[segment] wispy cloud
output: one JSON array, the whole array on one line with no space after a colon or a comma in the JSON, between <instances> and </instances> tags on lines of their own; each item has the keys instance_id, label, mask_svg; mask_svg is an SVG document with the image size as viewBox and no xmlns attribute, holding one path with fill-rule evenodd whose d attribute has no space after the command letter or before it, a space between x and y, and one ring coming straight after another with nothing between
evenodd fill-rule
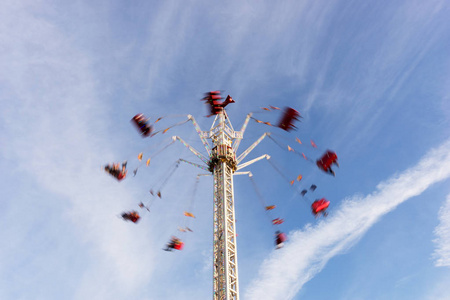
<instances>
[{"instance_id":1,"label":"wispy cloud","mask_svg":"<svg viewBox=\"0 0 450 300\"><path fill-rule=\"evenodd\" d=\"M394 209L400 204L409 199L420 194L430 186L435 183L450 177L450 139L442 145L432 150L415 166L398 175L378 185L377 190L371 194L364 197L356 197L343 201L341 207L335 211L327 220L321 222L316 226L307 226L302 230L294 231L289 234L291 242L281 251L274 251L270 257L263 264L259 272L259 276L254 281L246 294L246 299L292 299L303 286L307 282L323 269L327 262L333 257L344 252L354 245L381 217Z\"/></svg>"},{"instance_id":2,"label":"wispy cloud","mask_svg":"<svg viewBox=\"0 0 450 300\"><path fill-rule=\"evenodd\" d=\"M426 297L424 297L424 299L429 300L448 300L448 294L449 296L448 288L448 284L450 281L450 274L444 274L441 278L433 282L431 287L427 293Z\"/></svg>"},{"instance_id":3,"label":"wispy cloud","mask_svg":"<svg viewBox=\"0 0 450 300\"><path fill-rule=\"evenodd\" d=\"M110 141L103 140L96 132L106 130L108 118L104 118L106 107L97 96L98 89L90 57L64 31L63 27L56 26L53 19L43 15L47 8L43 6L38 9L18 6L16 10L9 8L10 14L5 14L0 22L0 29L7 29L0 40L0 48L7 49L0 61L3 72L0 76L0 80L3 90L1 102L4 108L0 113L2 124L6 124L5 143L0 153L10 168L9 173L16 173L15 186L3 186L2 190L9 196L13 190L23 186L29 193L34 192L33 199L27 194L7 199L7 206L2 212L2 219L9 220L8 227L1 226L0 235L2 239L11 241L8 247L0 249L0 262L4 267L0 272L0 288L4 294L4 299L27 298L56 299L59 286L65 286L64 291L76 299L96 298L100 299L128 297L141 284L149 279L153 267L151 263L152 251L143 252L138 249L149 248L152 239L140 240L135 230L115 217L126 204L131 202L132 193L123 186L118 187L110 178L106 178L100 168L102 162L108 162L113 155L106 147L114 148ZM27 289L9 283L9 279L19 272L23 272L19 277L26 278ZM76 240L67 241L65 235L69 235ZM30 237L45 238L34 242ZM65 268L71 271L59 276ZM48 290L42 290L42 284L47 284ZM35 267L36 272L25 272ZM73 261L83 262L74 266ZM90 244L88 251L83 247ZM78 283L71 286L67 282Z\"/></svg>"},{"instance_id":4,"label":"wispy cloud","mask_svg":"<svg viewBox=\"0 0 450 300\"><path fill-rule=\"evenodd\" d=\"M436 237L437 237L434 241L436 245L436 248L433 254L435 261L435 265L439 267L446 266L450 266L450 195L448 195L446 202L439 210L439 218L440 224L436 227L435 232Z\"/></svg>"}]
</instances>

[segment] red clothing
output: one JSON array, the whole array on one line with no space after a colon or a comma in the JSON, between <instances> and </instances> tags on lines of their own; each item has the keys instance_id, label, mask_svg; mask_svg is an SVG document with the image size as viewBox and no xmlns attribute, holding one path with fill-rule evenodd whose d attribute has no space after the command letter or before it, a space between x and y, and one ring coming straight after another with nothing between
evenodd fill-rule
<instances>
[{"instance_id":1,"label":"red clothing","mask_svg":"<svg viewBox=\"0 0 450 300\"><path fill-rule=\"evenodd\" d=\"M295 127L293 123L296 119L297 120L300 115L298 111L292 108L288 107L287 107L282 117L277 126L282 129L288 131L289 131Z\"/></svg>"},{"instance_id":2,"label":"red clothing","mask_svg":"<svg viewBox=\"0 0 450 300\"><path fill-rule=\"evenodd\" d=\"M120 181L126 177L127 171L123 172L120 172L117 177L118 180Z\"/></svg>"},{"instance_id":3,"label":"red clothing","mask_svg":"<svg viewBox=\"0 0 450 300\"><path fill-rule=\"evenodd\" d=\"M173 248L177 250L182 250L184 246L184 243L180 241L181 242L175 243L175 244Z\"/></svg>"},{"instance_id":4,"label":"red clothing","mask_svg":"<svg viewBox=\"0 0 450 300\"><path fill-rule=\"evenodd\" d=\"M314 201L312 205L311 206L312 211L314 215L317 215L319 213L324 211L329 207L330 201L329 201L324 198L322 198L322 199Z\"/></svg>"},{"instance_id":5,"label":"red clothing","mask_svg":"<svg viewBox=\"0 0 450 300\"><path fill-rule=\"evenodd\" d=\"M277 233L276 243L277 245L286 241L287 239L287 237L285 233L279 233L278 235Z\"/></svg>"},{"instance_id":6,"label":"red clothing","mask_svg":"<svg viewBox=\"0 0 450 300\"><path fill-rule=\"evenodd\" d=\"M330 168L333 163L337 163L337 158L338 160L336 153L330 150L326 150L328 151L319 159L318 159L316 163L319 168L327 172Z\"/></svg>"}]
</instances>

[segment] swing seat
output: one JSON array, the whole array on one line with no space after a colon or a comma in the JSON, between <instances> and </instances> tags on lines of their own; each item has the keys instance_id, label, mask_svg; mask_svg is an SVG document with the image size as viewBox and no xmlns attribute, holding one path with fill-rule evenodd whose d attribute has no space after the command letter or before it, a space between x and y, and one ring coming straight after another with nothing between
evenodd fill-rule
<instances>
[{"instance_id":1,"label":"swing seat","mask_svg":"<svg viewBox=\"0 0 450 300\"><path fill-rule=\"evenodd\" d=\"M329 201L324 198L322 198L322 199L314 201L311 207L313 214L316 215L320 213L321 212L323 212L329 207L330 201Z\"/></svg>"},{"instance_id":2,"label":"swing seat","mask_svg":"<svg viewBox=\"0 0 450 300\"><path fill-rule=\"evenodd\" d=\"M283 115L277 126L278 127L286 131L289 131L296 128L293 123L296 119L297 121L299 116L300 118L300 115L298 111L292 108L288 107L285 110Z\"/></svg>"},{"instance_id":3,"label":"swing seat","mask_svg":"<svg viewBox=\"0 0 450 300\"><path fill-rule=\"evenodd\" d=\"M333 163L337 165L338 165L337 160L338 159L336 153L330 150L327 150L323 156L319 159L316 162L317 166L322 170L326 172L328 172L328 171Z\"/></svg>"},{"instance_id":4,"label":"swing seat","mask_svg":"<svg viewBox=\"0 0 450 300\"><path fill-rule=\"evenodd\" d=\"M150 126L146 120L146 117L142 114L138 114L134 116L131 121L141 133L141 134L143 137L147 137L152 133L153 129L151 125Z\"/></svg>"},{"instance_id":5,"label":"swing seat","mask_svg":"<svg viewBox=\"0 0 450 300\"><path fill-rule=\"evenodd\" d=\"M178 243L176 243L173 248L176 250L182 250L184 246L184 243L182 242Z\"/></svg>"}]
</instances>

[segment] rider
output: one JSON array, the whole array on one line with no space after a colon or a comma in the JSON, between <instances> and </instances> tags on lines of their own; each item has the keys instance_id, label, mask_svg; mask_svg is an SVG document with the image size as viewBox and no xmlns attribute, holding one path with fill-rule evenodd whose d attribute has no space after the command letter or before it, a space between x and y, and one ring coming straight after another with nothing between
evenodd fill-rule
<instances>
[{"instance_id":1,"label":"rider","mask_svg":"<svg viewBox=\"0 0 450 300\"><path fill-rule=\"evenodd\" d=\"M123 164L122 162L122 169L120 169L120 167L119 163L114 164L114 163L111 165L106 165L104 168L106 172L107 172L118 180L120 181L121 180L125 178L127 174L126 165L127 167L127 162L126 160Z\"/></svg>"}]
</instances>

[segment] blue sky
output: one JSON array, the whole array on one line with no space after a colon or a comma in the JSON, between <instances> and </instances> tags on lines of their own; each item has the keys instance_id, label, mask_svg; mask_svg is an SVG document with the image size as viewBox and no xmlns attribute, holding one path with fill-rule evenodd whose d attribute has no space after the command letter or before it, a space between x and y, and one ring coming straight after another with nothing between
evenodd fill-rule
<instances>
[{"instance_id":1,"label":"blue sky","mask_svg":"<svg viewBox=\"0 0 450 300\"><path fill-rule=\"evenodd\" d=\"M200 99L205 91L221 89L237 101L226 109L235 129L239 129L247 113L269 105L294 107L304 116L297 132L287 133L251 121L238 153L268 130L278 139L316 159L328 147L338 153L340 166L334 179L266 138L248 159L268 153L289 178L302 174L298 189L316 183L315 196L331 200L328 219L314 219L307 204L265 160L249 167L266 201L278 205L274 214L287 220L280 228L288 234L289 241L283 250L273 250L273 230L247 176L234 177L241 299L450 299L447 286L450 279L450 88L450 6L448 1L379 1L368 4L355 1L229 1L221 5L203 1L105 1L4 1L0 3L0 164L4 171L1 182L0 221L0 299L209 299L212 294L212 178L200 177L197 194L192 198L196 174L203 172L189 165L181 165L163 188L163 198L154 200L150 214L144 214L140 224L125 223L118 217L121 212L135 208L140 201L151 201L150 188L156 188L177 158L201 162L178 142L153 159L149 168L141 168L136 176L118 183L102 171L103 164L127 159L130 169L138 165L137 154L142 151L146 157L177 134L199 150L203 148L191 123L173 128L165 134L142 140L128 120L138 112L151 117L177 115L160 121L158 130L185 119L180 115L192 114L205 131L213 121ZM195 232L183 235L187 247L181 252L171 253L160 250L185 220L182 214L193 198L195 219L189 223ZM317 150L288 141L297 138L316 141ZM262 119L276 121L277 114L257 114Z\"/></svg>"}]
</instances>

